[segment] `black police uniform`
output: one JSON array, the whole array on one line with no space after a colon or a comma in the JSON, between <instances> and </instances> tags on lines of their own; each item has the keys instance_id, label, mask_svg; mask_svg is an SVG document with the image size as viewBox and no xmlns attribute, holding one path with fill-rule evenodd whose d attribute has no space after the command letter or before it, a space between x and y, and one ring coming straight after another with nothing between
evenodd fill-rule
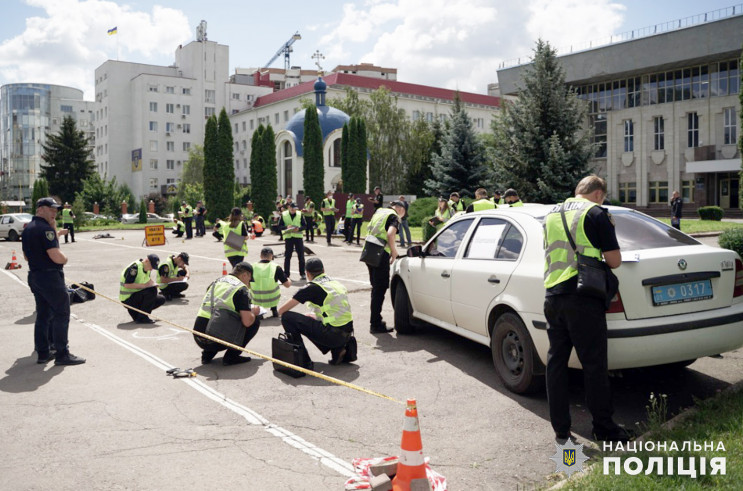
<instances>
[{"instance_id":1,"label":"black police uniform","mask_svg":"<svg viewBox=\"0 0 743 491\"><path fill-rule=\"evenodd\" d=\"M148 314L163 305L166 300L164 296L159 294L157 286L152 286L137 291L131 294L123 303L147 313ZM126 284L134 283L136 279L138 270L136 261L127 266L124 282ZM145 315L130 309L126 309L134 322L141 323L150 323L154 321Z\"/></svg>"},{"instance_id":2,"label":"black police uniform","mask_svg":"<svg viewBox=\"0 0 743 491\"><path fill-rule=\"evenodd\" d=\"M166 300L167 300L173 297L183 297L182 292L188 288L189 284L184 281L170 282L165 287L160 290L160 293L165 296ZM170 267L167 262L163 261L164 262L158 266L158 271L162 278L169 277L170 273ZM186 271L176 266L178 270L176 276L180 278L186 276ZM175 264L175 256L171 256L173 264Z\"/></svg>"},{"instance_id":3,"label":"black police uniform","mask_svg":"<svg viewBox=\"0 0 743 491\"><path fill-rule=\"evenodd\" d=\"M29 263L28 284L34 296L36 305L36 317L34 333L34 345L40 361L49 358L51 348L55 349L57 360L68 354L68 334L70 311L69 297L63 271L63 265L53 262L46 251L60 247L56 232L44 218L35 215L21 234L23 252Z\"/></svg>"},{"instance_id":4,"label":"black police uniform","mask_svg":"<svg viewBox=\"0 0 743 491\"><path fill-rule=\"evenodd\" d=\"M369 278L372 288L371 294L370 319L371 332L387 332L386 324L383 322L381 313L386 292L388 290L390 281L390 255L386 251L383 252L380 265L376 267L372 267L367 264L369 274ZM396 233L400 226L400 221L397 214L391 214L387 219L384 226L385 231L392 227L396 229Z\"/></svg>"},{"instance_id":5,"label":"black police uniform","mask_svg":"<svg viewBox=\"0 0 743 491\"><path fill-rule=\"evenodd\" d=\"M240 357L242 351L230 348L228 348L224 345L210 341L197 335L193 335L195 342L202 350L202 363L209 364L219 351L226 350L223 360L223 365L232 365L246 361L250 361L250 357ZM249 293L247 288L241 288L233 295L233 302L237 311L251 310L251 305ZM260 326L260 321L257 316L254 322L251 326L245 326L245 332L242 341L238 344L244 348L257 333ZM205 334L209 319L203 317L197 316L193 330Z\"/></svg>"},{"instance_id":6,"label":"black police uniform","mask_svg":"<svg viewBox=\"0 0 743 491\"><path fill-rule=\"evenodd\" d=\"M613 410L608 376L606 307L604 301L576 293L577 280L577 275L546 290L544 312L548 323L547 332L550 343L546 372L547 390L551 422L556 435L564 437L570 434L571 420L569 409L569 377L568 362L573 346L582 364L587 404L593 418L593 432L602 439L609 438L621 431L612 418ZM619 249L613 224L606 209L594 205L588 212L584 221L584 230L590 243L602 251L611 251Z\"/></svg>"}]
</instances>

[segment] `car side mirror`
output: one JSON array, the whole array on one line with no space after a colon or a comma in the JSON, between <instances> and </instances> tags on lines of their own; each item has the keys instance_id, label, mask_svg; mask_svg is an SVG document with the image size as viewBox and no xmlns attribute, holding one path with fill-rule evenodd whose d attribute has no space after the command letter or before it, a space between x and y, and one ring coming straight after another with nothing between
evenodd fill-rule
<instances>
[{"instance_id":1,"label":"car side mirror","mask_svg":"<svg viewBox=\"0 0 743 491\"><path fill-rule=\"evenodd\" d=\"M409 257L423 257L424 255L423 251L422 250L422 246L418 245L417 245L409 248L408 247L407 254L405 254Z\"/></svg>"}]
</instances>

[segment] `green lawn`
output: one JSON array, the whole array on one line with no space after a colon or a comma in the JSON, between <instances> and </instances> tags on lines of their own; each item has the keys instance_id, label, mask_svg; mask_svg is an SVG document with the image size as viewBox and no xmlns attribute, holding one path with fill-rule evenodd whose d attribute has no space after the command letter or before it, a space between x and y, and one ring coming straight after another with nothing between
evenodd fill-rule
<instances>
[{"instance_id":1,"label":"green lawn","mask_svg":"<svg viewBox=\"0 0 743 491\"><path fill-rule=\"evenodd\" d=\"M622 460L632 457L638 457L643 463L643 472L635 476L626 474L623 469L619 476L613 474L614 464L610 465L610 475L603 475L603 463L601 459L592 458L588 462L594 465L593 471L570 481L561 489L574 490L668 490L672 489L699 490L711 488L737 490L743 489L743 390L725 392L713 398L698 403L697 410L682 422L670 430L661 428L651 433L644 441L649 442L676 442L678 447L682 448L682 442L696 442L702 445L706 442L712 442L715 448L721 441L726 451L674 452L626 452L621 455ZM679 457L684 457L684 467L688 469L689 457L695 457L697 478L684 475L645 475L650 457L662 457L665 464L668 457L673 457L676 464ZM709 463L713 457L724 457L726 461L726 475L709 475L711 469ZM706 457L706 475L700 475L700 457ZM663 473L668 474L666 467Z\"/></svg>"},{"instance_id":2,"label":"green lawn","mask_svg":"<svg viewBox=\"0 0 743 491\"><path fill-rule=\"evenodd\" d=\"M681 219L681 231L688 234L696 233L713 232L720 232L734 228L743 228L743 223L730 222L724 221L717 221L693 219ZM670 219L658 219L665 223L670 225Z\"/></svg>"}]
</instances>

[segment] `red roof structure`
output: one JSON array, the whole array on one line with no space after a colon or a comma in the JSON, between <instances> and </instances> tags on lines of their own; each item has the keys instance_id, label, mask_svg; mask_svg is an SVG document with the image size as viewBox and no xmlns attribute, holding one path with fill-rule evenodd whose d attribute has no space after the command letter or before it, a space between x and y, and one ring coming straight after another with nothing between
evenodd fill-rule
<instances>
[{"instance_id":1,"label":"red roof structure","mask_svg":"<svg viewBox=\"0 0 743 491\"><path fill-rule=\"evenodd\" d=\"M374 78L342 73L333 73L323 78L328 87L351 87L375 90L383 86L393 93L443 100L454 100L456 92L455 90L433 87L396 81ZM314 93L314 80L265 95L258 98L253 107L261 107L305 94ZM459 98L466 103L496 107L500 107L500 98L492 96L459 91Z\"/></svg>"}]
</instances>

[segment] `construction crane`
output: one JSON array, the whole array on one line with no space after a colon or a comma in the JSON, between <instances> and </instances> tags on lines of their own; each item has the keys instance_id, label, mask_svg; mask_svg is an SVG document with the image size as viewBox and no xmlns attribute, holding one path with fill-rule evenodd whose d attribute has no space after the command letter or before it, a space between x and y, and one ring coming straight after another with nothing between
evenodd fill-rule
<instances>
[{"instance_id":1,"label":"construction crane","mask_svg":"<svg viewBox=\"0 0 743 491\"><path fill-rule=\"evenodd\" d=\"M301 39L301 36L298 31L286 42L282 46L270 60L264 65L264 69L269 67L277 58L283 54L285 59L285 68L287 71L290 67L290 53L293 51L291 47L293 43L297 40Z\"/></svg>"}]
</instances>

